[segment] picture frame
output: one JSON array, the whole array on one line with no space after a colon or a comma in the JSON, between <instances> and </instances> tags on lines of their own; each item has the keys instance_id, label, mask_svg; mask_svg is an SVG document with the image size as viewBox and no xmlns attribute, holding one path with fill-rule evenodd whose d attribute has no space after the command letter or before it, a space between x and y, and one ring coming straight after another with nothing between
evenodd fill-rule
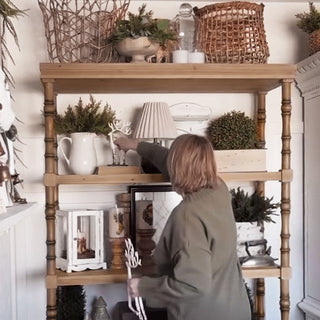
<instances>
[{"instance_id":1,"label":"picture frame","mask_svg":"<svg viewBox=\"0 0 320 320\"><path fill-rule=\"evenodd\" d=\"M153 218L155 225L152 227L156 229L156 233L153 237L156 244L162 231L166 221L170 214L172 210L181 200L181 196L176 193L172 188L171 184L162 184L160 185L136 185L128 186L128 191L130 194L131 204L130 223L129 232L132 243L136 248L137 232L137 201L144 199L153 200Z\"/></svg>"}]
</instances>

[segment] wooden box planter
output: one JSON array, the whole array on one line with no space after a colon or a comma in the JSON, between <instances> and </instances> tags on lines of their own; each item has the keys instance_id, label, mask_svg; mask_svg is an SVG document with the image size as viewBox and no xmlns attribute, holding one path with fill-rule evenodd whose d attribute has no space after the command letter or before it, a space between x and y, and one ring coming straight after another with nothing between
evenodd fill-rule
<instances>
[{"instance_id":1,"label":"wooden box planter","mask_svg":"<svg viewBox=\"0 0 320 320\"><path fill-rule=\"evenodd\" d=\"M215 150L215 154L216 158L218 172L235 172L258 171L266 171L266 149L247 149L245 150Z\"/></svg>"}]
</instances>

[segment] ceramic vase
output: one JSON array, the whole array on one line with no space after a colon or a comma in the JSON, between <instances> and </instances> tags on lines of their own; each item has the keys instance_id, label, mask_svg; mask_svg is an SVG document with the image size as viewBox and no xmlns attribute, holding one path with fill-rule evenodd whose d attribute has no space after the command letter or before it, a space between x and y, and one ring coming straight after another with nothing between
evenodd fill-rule
<instances>
[{"instance_id":1,"label":"ceramic vase","mask_svg":"<svg viewBox=\"0 0 320 320\"><path fill-rule=\"evenodd\" d=\"M128 38L124 39L118 43L116 47L119 53L124 56L131 57L132 57L131 63L146 63L145 57L150 56L156 53L159 48L159 44L151 41L148 37L141 37L137 38Z\"/></svg>"},{"instance_id":2,"label":"ceramic vase","mask_svg":"<svg viewBox=\"0 0 320 320\"><path fill-rule=\"evenodd\" d=\"M97 166L97 160L96 151L94 145L94 137L97 136L93 133L83 132L76 132L78 133L73 133L68 137L64 137L60 140L59 144L59 148L72 173L82 175L88 175L93 174ZM69 158L65 153L63 145L67 143L70 144L70 149Z\"/></svg>"}]
</instances>

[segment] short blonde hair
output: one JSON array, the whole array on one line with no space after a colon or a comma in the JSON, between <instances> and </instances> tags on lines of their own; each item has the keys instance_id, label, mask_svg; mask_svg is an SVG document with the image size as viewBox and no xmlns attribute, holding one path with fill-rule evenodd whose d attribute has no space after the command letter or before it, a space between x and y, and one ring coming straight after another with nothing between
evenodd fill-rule
<instances>
[{"instance_id":1,"label":"short blonde hair","mask_svg":"<svg viewBox=\"0 0 320 320\"><path fill-rule=\"evenodd\" d=\"M177 192L183 196L197 191L202 188L215 188L217 184L217 173L216 164L213 147L209 140L205 137L193 134L183 134L175 139L169 151L167 161L167 166L173 188Z\"/></svg>"}]
</instances>

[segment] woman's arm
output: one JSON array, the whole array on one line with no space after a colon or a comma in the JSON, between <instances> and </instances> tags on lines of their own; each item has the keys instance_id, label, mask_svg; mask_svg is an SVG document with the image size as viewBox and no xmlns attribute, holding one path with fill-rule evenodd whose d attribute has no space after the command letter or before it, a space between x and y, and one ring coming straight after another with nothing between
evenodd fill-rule
<instances>
[{"instance_id":1,"label":"woman's arm","mask_svg":"<svg viewBox=\"0 0 320 320\"><path fill-rule=\"evenodd\" d=\"M168 149L159 145L155 143L142 142L136 139L132 139L125 137L121 137L115 140L115 144L122 150L126 151L133 150L137 151L140 156L153 164L166 178L169 182L169 176L166 163L168 153Z\"/></svg>"}]
</instances>

